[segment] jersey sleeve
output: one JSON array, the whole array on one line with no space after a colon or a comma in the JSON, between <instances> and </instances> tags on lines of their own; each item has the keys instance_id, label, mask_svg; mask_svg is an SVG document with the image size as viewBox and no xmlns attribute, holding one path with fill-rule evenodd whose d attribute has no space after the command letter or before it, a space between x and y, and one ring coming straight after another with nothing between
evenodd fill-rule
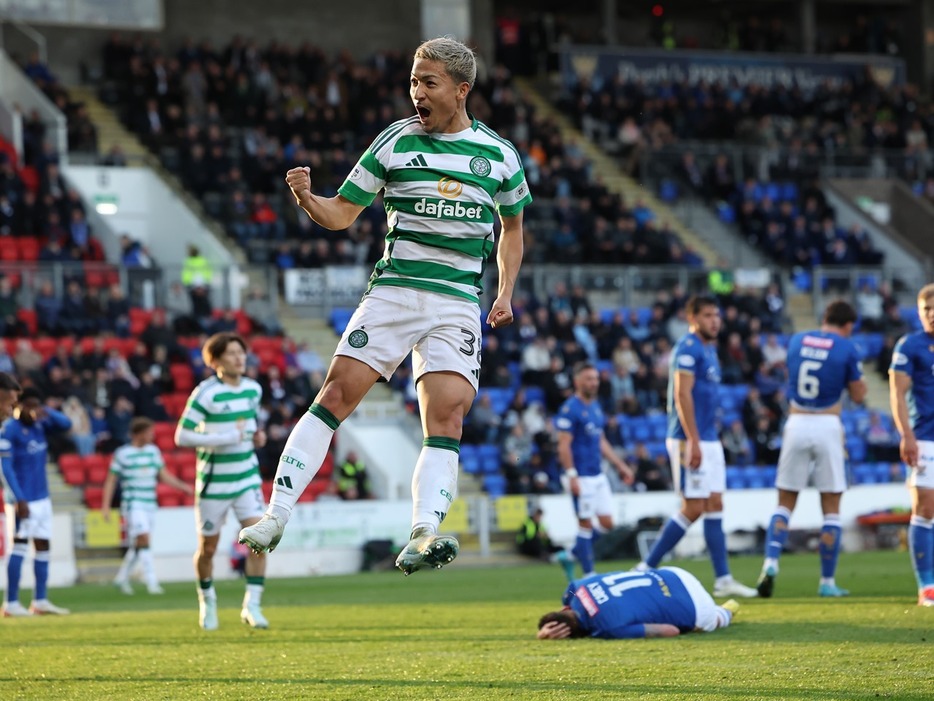
<instances>
[{"instance_id":1,"label":"jersey sleeve","mask_svg":"<svg viewBox=\"0 0 934 701\"><path fill-rule=\"evenodd\" d=\"M894 349L890 366L890 372L900 372L912 376L914 365L908 346L908 336L903 336L897 343Z\"/></svg>"},{"instance_id":2,"label":"jersey sleeve","mask_svg":"<svg viewBox=\"0 0 934 701\"><path fill-rule=\"evenodd\" d=\"M859 352L855 344L850 343L850 350L847 362L846 379L847 384L861 380L863 376L862 364Z\"/></svg>"},{"instance_id":3,"label":"jersey sleeve","mask_svg":"<svg viewBox=\"0 0 934 701\"><path fill-rule=\"evenodd\" d=\"M684 372L693 375L696 373L696 369L700 362L702 350L698 344L688 341L679 347L678 351L675 357L674 367L677 372Z\"/></svg>"},{"instance_id":4,"label":"jersey sleeve","mask_svg":"<svg viewBox=\"0 0 934 701\"><path fill-rule=\"evenodd\" d=\"M604 630L599 631L594 637L610 639L632 639L645 637L645 625L640 623L638 624L631 624L619 626Z\"/></svg>"},{"instance_id":5,"label":"jersey sleeve","mask_svg":"<svg viewBox=\"0 0 934 701\"><path fill-rule=\"evenodd\" d=\"M392 151L391 146L395 141L396 137L403 131L403 125L397 122L380 133L364 153L338 190L339 194L350 202L365 207L370 205L375 199L381 189L385 186L388 175L388 156Z\"/></svg>"},{"instance_id":6,"label":"jersey sleeve","mask_svg":"<svg viewBox=\"0 0 934 701\"><path fill-rule=\"evenodd\" d=\"M569 403L565 403L560 409L559 412L555 418L554 423L556 430L563 432L569 432L573 431L576 420L576 415Z\"/></svg>"},{"instance_id":7,"label":"jersey sleeve","mask_svg":"<svg viewBox=\"0 0 934 701\"><path fill-rule=\"evenodd\" d=\"M120 477L122 474L124 467L122 460L122 450L117 450L113 455L110 465L109 472L110 473Z\"/></svg>"},{"instance_id":8,"label":"jersey sleeve","mask_svg":"<svg viewBox=\"0 0 934 701\"><path fill-rule=\"evenodd\" d=\"M181 428L189 430L195 430L206 418L211 413L208 408L203 405L204 393L196 389L189 397L179 421Z\"/></svg>"},{"instance_id":9,"label":"jersey sleeve","mask_svg":"<svg viewBox=\"0 0 934 701\"><path fill-rule=\"evenodd\" d=\"M13 462L14 458L14 448L12 442L7 435L5 431L0 431L0 464L2 464L2 471L4 480L18 502L24 500L23 494L16 475Z\"/></svg>"},{"instance_id":10,"label":"jersey sleeve","mask_svg":"<svg viewBox=\"0 0 934 701\"><path fill-rule=\"evenodd\" d=\"M501 216L517 216L528 204L532 203L532 198L521 161L513 148L510 144L504 151L506 159L504 165L507 169L505 177L500 188L494 196L494 200Z\"/></svg>"}]
</instances>

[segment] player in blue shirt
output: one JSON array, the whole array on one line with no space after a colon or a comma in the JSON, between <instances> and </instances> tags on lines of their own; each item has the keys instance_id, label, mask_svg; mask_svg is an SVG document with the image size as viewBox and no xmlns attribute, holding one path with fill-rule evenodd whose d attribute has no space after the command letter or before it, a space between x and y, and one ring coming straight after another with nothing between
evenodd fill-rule
<instances>
[{"instance_id":1,"label":"player in blue shirt","mask_svg":"<svg viewBox=\"0 0 934 701\"><path fill-rule=\"evenodd\" d=\"M845 469L844 434L841 419L842 395L846 390L853 402L862 403L866 394L858 352L850 337L858 314L848 302L838 300L827 305L820 330L797 333L790 338L787 358L790 413L784 428L777 472L778 505L770 520L766 540L765 558L757 585L760 597L771 597L778 570L778 561L788 534L788 525L800 491L807 487L810 479L819 492L824 518L818 547L821 565L821 575L818 592L823 597L847 596L848 591L836 586L835 573L840 549L841 529L839 511L842 494L847 485Z\"/></svg>"},{"instance_id":2,"label":"player in blue shirt","mask_svg":"<svg viewBox=\"0 0 934 701\"><path fill-rule=\"evenodd\" d=\"M757 591L733 579L729 567L726 541L722 526L722 495L726 486L725 456L717 431L716 421L721 373L716 344L721 325L720 311L716 301L711 297L694 296L685 304L690 331L677 342L671 353L667 406L669 422L666 443L675 484L682 496L682 509L670 518L649 554L635 569L644 570L657 568L663 557L676 546L691 525L703 514L705 540L715 574L714 596L756 597Z\"/></svg>"},{"instance_id":3,"label":"player in blue shirt","mask_svg":"<svg viewBox=\"0 0 934 701\"><path fill-rule=\"evenodd\" d=\"M8 518L15 518L15 532L12 550L7 566L8 584L3 613L6 617L40 614L68 614L69 610L53 605L47 598L47 589L50 541L52 530L52 511L46 474L47 452L46 432L51 431L68 431L72 424L64 414L42 405L41 396L37 390L29 388L22 392L16 416L4 422L0 436L0 457L5 483L5 498ZM30 538L35 548L34 564L35 586L32 604L27 610L18 600L20 577Z\"/></svg>"},{"instance_id":4,"label":"player in blue shirt","mask_svg":"<svg viewBox=\"0 0 934 701\"><path fill-rule=\"evenodd\" d=\"M708 632L729 626L739 606L733 599L719 607L696 578L687 571L674 567L666 567L655 570L619 572L586 577L571 583L563 597L564 610L547 613L539 621L538 639L557 639L583 637L613 639L671 637L694 631Z\"/></svg>"},{"instance_id":5,"label":"player in blue shirt","mask_svg":"<svg viewBox=\"0 0 934 701\"><path fill-rule=\"evenodd\" d=\"M909 547L919 592L918 602L921 606L934 607L934 283L921 288L918 297L918 311L923 330L903 336L895 347L890 368L890 390L891 410L901 438L900 447L901 458L911 471L908 481L912 504L912 513L909 529Z\"/></svg>"},{"instance_id":6,"label":"player in blue shirt","mask_svg":"<svg viewBox=\"0 0 934 701\"><path fill-rule=\"evenodd\" d=\"M600 527L605 530L613 529L613 500L609 481L602 469L602 457L612 463L626 484L631 484L634 478L632 470L616 453L604 433L605 417L597 399L599 376L595 367L588 363L581 363L574 367L573 377L575 393L562 404L554 421L558 434L557 452L573 501L579 524L579 529L573 553L578 560L584 575L592 574L594 570L593 541L593 517L597 517Z\"/></svg>"}]
</instances>

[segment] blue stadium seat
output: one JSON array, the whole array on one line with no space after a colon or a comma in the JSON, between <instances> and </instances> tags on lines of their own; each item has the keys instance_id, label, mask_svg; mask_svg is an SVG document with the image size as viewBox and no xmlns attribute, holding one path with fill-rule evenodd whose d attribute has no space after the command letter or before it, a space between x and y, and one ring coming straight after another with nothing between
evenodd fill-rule
<instances>
[{"instance_id":1,"label":"blue stadium seat","mask_svg":"<svg viewBox=\"0 0 934 701\"><path fill-rule=\"evenodd\" d=\"M482 482L483 488L492 498L497 498L506 494L507 488L507 481L504 475L498 474L489 474L484 477Z\"/></svg>"},{"instance_id":2,"label":"blue stadium seat","mask_svg":"<svg viewBox=\"0 0 934 701\"><path fill-rule=\"evenodd\" d=\"M777 204L781 198L782 191L778 183L769 183L764 184L764 195Z\"/></svg>"},{"instance_id":3,"label":"blue stadium seat","mask_svg":"<svg viewBox=\"0 0 934 701\"><path fill-rule=\"evenodd\" d=\"M784 182L781 187L781 200L786 201L797 202L799 195L798 185L794 182Z\"/></svg>"},{"instance_id":4,"label":"blue stadium seat","mask_svg":"<svg viewBox=\"0 0 934 701\"><path fill-rule=\"evenodd\" d=\"M771 488L775 486L775 481L777 474L777 466L770 465L762 468L765 474L766 478L766 487Z\"/></svg>"},{"instance_id":5,"label":"blue stadium seat","mask_svg":"<svg viewBox=\"0 0 934 701\"><path fill-rule=\"evenodd\" d=\"M651 426L644 417L637 417L630 425L631 434L633 442L641 442L646 443L651 440L652 432Z\"/></svg>"},{"instance_id":6,"label":"blue stadium seat","mask_svg":"<svg viewBox=\"0 0 934 701\"><path fill-rule=\"evenodd\" d=\"M746 483L744 475L743 468L735 466L727 466L726 471L727 488L732 490L735 489L742 489L746 488Z\"/></svg>"},{"instance_id":7,"label":"blue stadium seat","mask_svg":"<svg viewBox=\"0 0 934 701\"><path fill-rule=\"evenodd\" d=\"M877 462L873 464L874 474L876 478L876 482L882 484L892 482L892 475L890 470L889 463L883 462Z\"/></svg>"},{"instance_id":8,"label":"blue stadium seat","mask_svg":"<svg viewBox=\"0 0 934 701\"><path fill-rule=\"evenodd\" d=\"M747 488L755 488L760 489L774 486L774 480L772 484L768 484L768 474L763 466L749 466L742 468L744 480Z\"/></svg>"},{"instance_id":9,"label":"blue stadium seat","mask_svg":"<svg viewBox=\"0 0 934 701\"><path fill-rule=\"evenodd\" d=\"M342 334L346 328L355 309L345 308L334 308L330 315L330 324L337 334Z\"/></svg>"},{"instance_id":10,"label":"blue stadium seat","mask_svg":"<svg viewBox=\"0 0 934 701\"><path fill-rule=\"evenodd\" d=\"M525 386L525 395L527 403L537 403L544 404L545 400L545 392L543 388L538 386Z\"/></svg>"},{"instance_id":11,"label":"blue stadium seat","mask_svg":"<svg viewBox=\"0 0 934 701\"><path fill-rule=\"evenodd\" d=\"M719 202L716 207L717 214L719 218L723 223L730 224L735 223L736 219L735 209L727 203L723 202Z\"/></svg>"},{"instance_id":12,"label":"blue stadium seat","mask_svg":"<svg viewBox=\"0 0 934 701\"><path fill-rule=\"evenodd\" d=\"M481 444L478 448L479 452L480 468L483 473L492 474L499 472L501 462L500 455L500 447L494 444Z\"/></svg>"},{"instance_id":13,"label":"blue stadium seat","mask_svg":"<svg viewBox=\"0 0 934 701\"><path fill-rule=\"evenodd\" d=\"M659 196L661 200L667 203L675 202L679 196L679 191L677 183L673 180L669 179L662 179L659 190Z\"/></svg>"},{"instance_id":14,"label":"blue stadium seat","mask_svg":"<svg viewBox=\"0 0 934 701\"><path fill-rule=\"evenodd\" d=\"M853 463L860 463L864 461L866 457L866 445L864 440L861 435L856 434L847 437L845 446L849 460Z\"/></svg>"},{"instance_id":15,"label":"blue stadium seat","mask_svg":"<svg viewBox=\"0 0 934 701\"><path fill-rule=\"evenodd\" d=\"M813 282L811 273L806 270L800 269L793 272L792 281L796 289L802 292L811 292Z\"/></svg>"},{"instance_id":16,"label":"blue stadium seat","mask_svg":"<svg viewBox=\"0 0 934 701\"><path fill-rule=\"evenodd\" d=\"M646 444L646 448L650 456L653 460L660 455L667 457L667 449L664 441L654 441Z\"/></svg>"},{"instance_id":17,"label":"blue stadium seat","mask_svg":"<svg viewBox=\"0 0 934 701\"><path fill-rule=\"evenodd\" d=\"M461 444L459 457L461 466L466 473L475 475L481 473L481 464L478 447L470 444Z\"/></svg>"}]
</instances>

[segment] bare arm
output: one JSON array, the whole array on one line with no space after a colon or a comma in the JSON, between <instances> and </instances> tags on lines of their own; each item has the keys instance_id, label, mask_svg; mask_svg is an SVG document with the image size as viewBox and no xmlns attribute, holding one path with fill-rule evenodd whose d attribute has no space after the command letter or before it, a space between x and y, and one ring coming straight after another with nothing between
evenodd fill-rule
<instances>
[{"instance_id":1,"label":"bare arm","mask_svg":"<svg viewBox=\"0 0 934 701\"><path fill-rule=\"evenodd\" d=\"M578 495L579 485L571 447L573 437L571 433L566 431L559 431L558 435L557 450L559 463L564 471L569 477L569 488L572 494Z\"/></svg>"},{"instance_id":2,"label":"bare arm","mask_svg":"<svg viewBox=\"0 0 934 701\"><path fill-rule=\"evenodd\" d=\"M286 179L299 205L316 223L329 230L342 230L348 228L356 219L363 210L363 206L355 204L340 195L328 198L314 195L311 191L310 167L289 169Z\"/></svg>"},{"instance_id":3,"label":"bare arm","mask_svg":"<svg viewBox=\"0 0 934 701\"><path fill-rule=\"evenodd\" d=\"M679 635L680 631L676 626L668 624L644 624L646 638L669 637L674 637Z\"/></svg>"},{"instance_id":4,"label":"bare arm","mask_svg":"<svg viewBox=\"0 0 934 701\"><path fill-rule=\"evenodd\" d=\"M112 472L108 472L103 487L101 510L104 522L109 522L110 518L110 512L117 481L117 475Z\"/></svg>"},{"instance_id":5,"label":"bare arm","mask_svg":"<svg viewBox=\"0 0 934 701\"><path fill-rule=\"evenodd\" d=\"M497 264L499 273L498 292L486 321L494 328L509 325L513 320L511 300L521 264L524 250L523 235L523 214L520 210L518 215L507 217L501 217L502 229L497 254Z\"/></svg>"},{"instance_id":6,"label":"bare arm","mask_svg":"<svg viewBox=\"0 0 934 701\"><path fill-rule=\"evenodd\" d=\"M867 387L865 381L862 379L851 381L848 385L848 392L851 399L854 403L862 404L867 394Z\"/></svg>"},{"instance_id":7,"label":"bare arm","mask_svg":"<svg viewBox=\"0 0 934 701\"><path fill-rule=\"evenodd\" d=\"M890 382L890 405L895 425L901 436L900 449L901 458L910 467L916 466L918 462L918 445L910 421L907 403L907 393L912 385L912 380L907 374L891 370L889 374Z\"/></svg>"},{"instance_id":8,"label":"bare arm","mask_svg":"<svg viewBox=\"0 0 934 701\"><path fill-rule=\"evenodd\" d=\"M691 469L699 468L701 462L700 445L700 436L697 428L692 391L695 381L694 374L677 370L674 379L674 387L675 407L681 424L687 439L687 449L684 456L685 466Z\"/></svg>"},{"instance_id":9,"label":"bare arm","mask_svg":"<svg viewBox=\"0 0 934 701\"><path fill-rule=\"evenodd\" d=\"M631 484L634 480L634 474L632 470L625 461L621 459L605 436L601 434L600 441L600 445L601 455L611 463L615 467L626 484Z\"/></svg>"},{"instance_id":10,"label":"bare arm","mask_svg":"<svg viewBox=\"0 0 934 701\"><path fill-rule=\"evenodd\" d=\"M164 468L159 471L159 478L160 482L164 483L189 495L193 495L194 493L193 487L168 471L168 470Z\"/></svg>"}]
</instances>

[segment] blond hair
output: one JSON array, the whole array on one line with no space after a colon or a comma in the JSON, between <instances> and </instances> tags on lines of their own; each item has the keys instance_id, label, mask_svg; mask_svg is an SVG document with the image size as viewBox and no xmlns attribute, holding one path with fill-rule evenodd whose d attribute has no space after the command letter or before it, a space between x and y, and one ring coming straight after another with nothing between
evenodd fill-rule
<instances>
[{"instance_id":1,"label":"blond hair","mask_svg":"<svg viewBox=\"0 0 934 701\"><path fill-rule=\"evenodd\" d=\"M930 283L921 288L918 295L918 301L925 301L929 299L934 298L934 283Z\"/></svg>"},{"instance_id":2,"label":"blond hair","mask_svg":"<svg viewBox=\"0 0 934 701\"><path fill-rule=\"evenodd\" d=\"M472 90L476 79L477 71L476 58L473 51L463 43L451 37L444 36L436 38L423 42L415 51L414 58L440 62L457 85L466 82Z\"/></svg>"}]
</instances>

